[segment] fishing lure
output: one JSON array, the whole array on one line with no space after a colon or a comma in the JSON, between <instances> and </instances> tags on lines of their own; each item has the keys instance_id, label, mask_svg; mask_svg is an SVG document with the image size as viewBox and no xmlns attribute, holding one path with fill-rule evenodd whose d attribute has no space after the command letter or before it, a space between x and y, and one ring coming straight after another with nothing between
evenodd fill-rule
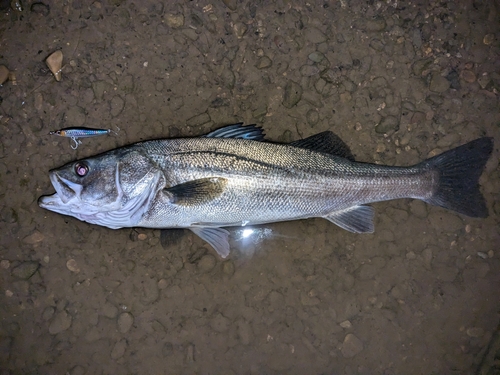
<instances>
[{"instance_id":1,"label":"fishing lure","mask_svg":"<svg viewBox=\"0 0 500 375\"><path fill-rule=\"evenodd\" d=\"M80 127L70 127L72 128L67 128L55 131L50 131L48 135L55 135L69 138L75 143L71 145L71 149L77 149L81 142L78 138L86 138L99 136L104 135L108 135L115 131L108 129L100 129Z\"/></svg>"}]
</instances>

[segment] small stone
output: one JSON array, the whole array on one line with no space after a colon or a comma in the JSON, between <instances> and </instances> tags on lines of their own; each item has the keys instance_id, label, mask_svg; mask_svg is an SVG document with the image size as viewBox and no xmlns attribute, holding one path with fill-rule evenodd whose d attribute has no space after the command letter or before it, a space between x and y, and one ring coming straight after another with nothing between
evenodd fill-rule
<instances>
[{"instance_id":1,"label":"small stone","mask_svg":"<svg viewBox=\"0 0 500 375\"><path fill-rule=\"evenodd\" d=\"M483 43L486 45L491 45L495 40L495 35L491 33L490 34L486 34L483 39Z\"/></svg>"},{"instance_id":2,"label":"small stone","mask_svg":"<svg viewBox=\"0 0 500 375\"><path fill-rule=\"evenodd\" d=\"M296 105L300 100L302 96L302 88L299 84L295 82L290 80L291 81L288 81L285 87L284 92L283 102L282 103L284 107L289 109Z\"/></svg>"},{"instance_id":3,"label":"small stone","mask_svg":"<svg viewBox=\"0 0 500 375\"><path fill-rule=\"evenodd\" d=\"M9 76L9 70L6 66L2 65L0 65L0 85L1 85L7 81Z\"/></svg>"},{"instance_id":4,"label":"small stone","mask_svg":"<svg viewBox=\"0 0 500 375\"><path fill-rule=\"evenodd\" d=\"M53 53L47 57L46 62L47 65L50 70L53 74L56 80L56 81L60 81L62 77L61 73L62 67L63 55L62 51L58 50Z\"/></svg>"},{"instance_id":5,"label":"small stone","mask_svg":"<svg viewBox=\"0 0 500 375\"><path fill-rule=\"evenodd\" d=\"M50 6L47 4L42 3L44 2L36 2L31 5L31 12L45 16L49 16L48 15L50 12Z\"/></svg>"},{"instance_id":6,"label":"small stone","mask_svg":"<svg viewBox=\"0 0 500 375\"><path fill-rule=\"evenodd\" d=\"M144 233L139 233L137 237L139 241L140 240L143 241L147 239L147 235Z\"/></svg>"},{"instance_id":7,"label":"small stone","mask_svg":"<svg viewBox=\"0 0 500 375\"><path fill-rule=\"evenodd\" d=\"M53 320L49 326L49 332L51 335L55 335L68 329L71 325L72 321L72 318L64 309L56 314Z\"/></svg>"},{"instance_id":8,"label":"small stone","mask_svg":"<svg viewBox=\"0 0 500 375\"><path fill-rule=\"evenodd\" d=\"M305 30L305 38L311 42L317 44L325 42L327 39L326 35L320 30L314 27L310 27Z\"/></svg>"},{"instance_id":9,"label":"small stone","mask_svg":"<svg viewBox=\"0 0 500 375\"><path fill-rule=\"evenodd\" d=\"M210 320L210 325L213 330L220 333L227 331L229 327L230 322L228 318L224 317L222 314L218 313L212 318L211 322Z\"/></svg>"},{"instance_id":10,"label":"small stone","mask_svg":"<svg viewBox=\"0 0 500 375\"><path fill-rule=\"evenodd\" d=\"M77 365L70 370L68 374L71 375L85 375L86 371L84 367Z\"/></svg>"},{"instance_id":11,"label":"small stone","mask_svg":"<svg viewBox=\"0 0 500 375\"><path fill-rule=\"evenodd\" d=\"M256 65L257 69L264 69L268 68L272 66L272 60L267 56L263 56L258 60Z\"/></svg>"},{"instance_id":12,"label":"small stone","mask_svg":"<svg viewBox=\"0 0 500 375\"><path fill-rule=\"evenodd\" d=\"M46 321L50 320L53 316L55 312L55 308L53 306L49 306L45 308L42 315L42 318Z\"/></svg>"},{"instance_id":13,"label":"small stone","mask_svg":"<svg viewBox=\"0 0 500 375\"><path fill-rule=\"evenodd\" d=\"M386 27L387 25L385 19L381 17L377 17L379 18L369 19L358 19L353 22L353 26L356 28L364 31L373 32L383 31Z\"/></svg>"},{"instance_id":14,"label":"small stone","mask_svg":"<svg viewBox=\"0 0 500 375\"><path fill-rule=\"evenodd\" d=\"M484 335L484 329L483 329L479 327L470 327L472 328L468 328L466 332L469 337L476 337L474 338L480 337Z\"/></svg>"},{"instance_id":15,"label":"small stone","mask_svg":"<svg viewBox=\"0 0 500 375\"><path fill-rule=\"evenodd\" d=\"M77 273L81 272L80 271L80 268L78 268L78 265L74 259L71 259L66 262L66 268L72 272Z\"/></svg>"},{"instance_id":16,"label":"small stone","mask_svg":"<svg viewBox=\"0 0 500 375\"><path fill-rule=\"evenodd\" d=\"M247 33L248 27L245 23L239 22L238 22L234 24L233 29L234 32L237 38L240 39Z\"/></svg>"},{"instance_id":17,"label":"small stone","mask_svg":"<svg viewBox=\"0 0 500 375\"><path fill-rule=\"evenodd\" d=\"M41 232L37 231L34 231L32 234L24 238L23 241L24 242L31 245L35 244L44 240L44 236Z\"/></svg>"},{"instance_id":18,"label":"small stone","mask_svg":"<svg viewBox=\"0 0 500 375\"><path fill-rule=\"evenodd\" d=\"M494 256L494 252L493 250L489 250L488 253L487 252L489 258L493 258Z\"/></svg>"},{"instance_id":19,"label":"small stone","mask_svg":"<svg viewBox=\"0 0 500 375\"><path fill-rule=\"evenodd\" d=\"M3 269L7 269L9 268L11 263L10 262L9 260L1 260L0 263L0 267Z\"/></svg>"},{"instance_id":20,"label":"small stone","mask_svg":"<svg viewBox=\"0 0 500 375\"><path fill-rule=\"evenodd\" d=\"M205 112L198 115L192 117L186 121L186 125L191 126L198 126L208 123L206 122L210 122L210 117L208 113Z\"/></svg>"},{"instance_id":21,"label":"small stone","mask_svg":"<svg viewBox=\"0 0 500 375\"><path fill-rule=\"evenodd\" d=\"M134 320L133 315L127 312L123 312L125 313L120 314L117 321L118 327L119 332L123 333L127 333L131 328L133 324Z\"/></svg>"},{"instance_id":22,"label":"small stone","mask_svg":"<svg viewBox=\"0 0 500 375\"><path fill-rule=\"evenodd\" d=\"M168 285L168 281L165 279L160 279L158 282L158 287L160 290L165 289Z\"/></svg>"},{"instance_id":23,"label":"small stone","mask_svg":"<svg viewBox=\"0 0 500 375\"><path fill-rule=\"evenodd\" d=\"M215 257L212 255L205 255L198 261L197 266L198 270L202 273L206 273L212 270L215 266L217 262L216 261Z\"/></svg>"},{"instance_id":24,"label":"small stone","mask_svg":"<svg viewBox=\"0 0 500 375\"><path fill-rule=\"evenodd\" d=\"M306 114L306 119L307 123L311 126L313 126L317 124L319 120L319 115L318 111L314 110L315 109L310 109Z\"/></svg>"},{"instance_id":25,"label":"small stone","mask_svg":"<svg viewBox=\"0 0 500 375\"><path fill-rule=\"evenodd\" d=\"M39 267L40 266L38 262L34 261L25 261L27 262L23 262L11 270L11 275L19 279L26 280L27 280L32 277Z\"/></svg>"},{"instance_id":26,"label":"small stone","mask_svg":"<svg viewBox=\"0 0 500 375\"><path fill-rule=\"evenodd\" d=\"M461 78L465 81L469 83L472 83L476 81L476 77L474 73L472 71L468 70L463 70L461 73Z\"/></svg>"},{"instance_id":27,"label":"small stone","mask_svg":"<svg viewBox=\"0 0 500 375\"><path fill-rule=\"evenodd\" d=\"M102 310L102 315L108 318L113 319L118 315L118 308L114 305L109 302L106 302L103 307Z\"/></svg>"},{"instance_id":28,"label":"small stone","mask_svg":"<svg viewBox=\"0 0 500 375\"><path fill-rule=\"evenodd\" d=\"M237 8L237 0L222 0L226 7L233 11L235 11Z\"/></svg>"},{"instance_id":29,"label":"small stone","mask_svg":"<svg viewBox=\"0 0 500 375\"><path fill-rule=\"evenodd\" d=\"M431 77L429 88L430 91L441 93L446 91L447 90L448 90L451 84L445 77L441 76L439 72L434 72Z\"/></svg>"},{"instance_id":30,"label":"small stone","mask_svg":"<svg viewBox=\"0 0 500 375\"><path fill-rule=\"evenodd\" d=\"M410 252L406 253L406 257L408 260L412 260L416 259L416 254L412 251L408 251Z\"/></svg>"},{"instance_id":31,"label":"small stone","mask_svg":"<svg viewBox=\"0 0 500 375\"><path fill-rule=\"evenodd\" d=\"M168 26L172 27L173 28L179 28L183 26L184 24L184 15L182 14L166 14L165 16L165 20Z\"/></svg>"},{"instance_id":32,"label":"small stone","mask_svg":"<svg viewBox=\"0 0 500 375\"><path fill-rule=\"evenodd\" d=\"M115 360L121 358L124 354L126 350L127 346L127 341L126 339L122 339L118 341L117 341L114 346L111 353L111 358Z\"/></svg>"},{"instance_id":33,"label":"small stone","mask_svg":"<svg viewBox=\"0 0 500 375\"><path fill-rule=\"evenodd\" d=\"M346 358L351 358L360 353L363 349L363 343L353 334L347 334L342 345L341 351L343 356Z\"/></svg>"},{"instance_id":34,"label":"small stone","mask_svg":"<svg viewBox=\"0 0 500 375\"><path fill-rule=\"evenodd\" d=\"M223 268L222 266L223 273L227 276L231 277L234 273L235 271L235 267L233 262L231 261L227 261L223 263Z\"/></svg>"},{"instance_id":35,"label":"small stone","mask_svg":"<svg viewBox=\"0 0 500 375\"><path fill-rule=\"evenodd\" d=\"M308 55L308 58L312 61L316 63L320 63L321 62L325 59L325 55L322 53L318 51L315 51Z\"/></svg>"},{"instance_id":36,"label":"small stone","mask_svg":"<svg viewBox=\"0 0 500 375\"><path fill-rule=\"evenodd\" d=\"M345 329L349 329L352 328L352 325L350 321L348 320L346 320L342 322L341 321L340 326Z\"/></svg>"},{"instance_id":37,"label":"small stone","mask_svg":"<svg viewBox=\"0 0 500 375\"><path fill-rule=\"evenodd\" d=\"M300 74L305 77L309 77L318 74L320 70L319 69L317 66L313 65L302 65L300 69Z\"/></svg>"},{"instance_id":38,"label":"small stone","mask_svg":"<svg viewBox=\"0 0 500 375\"><path fill-rule=\"evenodd\" d=\"M383 118L379 124L375 127L375 132L379 134L386 134L391 132L396 131L399 129L399 122L395 116L388 116Z\"/></svg>"},{"instance_id":39,"label":"small stone","mask_svg":"<svg viewBox=\"0 0 500 375\"><path fill-rule=\"evenodd\" d=\"M120 96L116 95L111 99L110 106L110 112L113 117L115 117L119 115L122 111L124 107L125 102L124 101Z\"/></svg>"}]
</instances>

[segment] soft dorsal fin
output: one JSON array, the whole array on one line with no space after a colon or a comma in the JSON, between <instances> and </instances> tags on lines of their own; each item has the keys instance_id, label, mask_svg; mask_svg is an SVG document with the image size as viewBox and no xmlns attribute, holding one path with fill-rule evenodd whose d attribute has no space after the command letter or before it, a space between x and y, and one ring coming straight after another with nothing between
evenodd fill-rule
<instances>
[{"instance_id":1,"label":"soft dorsal fin","mask_svg":"<svg viewBox=\"0 0 500 375\"><path fill-rule=\"evenodd\" d=\"M200 204L213 200L222 194L227 183L227 179L219 177L212 177L208 178L205 178L194 180L179 184L163 190L169 196L171 203L186 206Z\"/></svg>"},{"instance_id":2,"label":"soft dorsal fin","mask_svg":"<svg viewBox=\"0 0 500 375\"><path fill-rule=\"evenodd\" d=\"M349 160L354 161L354 157L351 152L348 146L336 135L330 131L327 131L320 133L301 140L295 141L290 143L291 146L302 148L325 153L345 158Z\"/></svg>"},{"instance_id":3,"label":"soft dorsal fin","mask_svg":"<svg viewBox=\"0 0 500 375\"><path fill-rule=\"evenodd\" d=\"M244 126L243 123L236 123L238 124L229 125L211 132L205 135L204 137L211 138L230 138L239 139L254 140L259 141L263 140L265 135L262 129L254 124Z\"/></svg>"}]
</instances>

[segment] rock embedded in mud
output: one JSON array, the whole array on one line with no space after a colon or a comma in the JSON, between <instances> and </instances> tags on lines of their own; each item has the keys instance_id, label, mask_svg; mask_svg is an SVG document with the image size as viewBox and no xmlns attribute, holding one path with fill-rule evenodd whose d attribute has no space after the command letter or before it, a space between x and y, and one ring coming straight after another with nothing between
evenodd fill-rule
<instances>
[{"instance_id":1,"label":"rock embedded in mud","mask_svg":"<svg viewBox=\"0 0 500 375\"><path fill-rule=\"evenodd\" d=\"M438 72L434 72L431 77L430 83L429 86L430 91L441 93L442 93L449 89L450 85L451 85L450 81L449 81Z\"/></svg>"},{"instance_id":2,"label":"rock embedded in mud","mask_svg":"<svg viewBox=\"0 0 500 375\"><path fill-rule=\"evenodd\" d=\"M36 2L32 4L30 10L32 11L31 12L45 16L48 16L50 12L50 7L49 5L42 2Z\"/></svg>"},{"instance_id":3,"label":"rock embedded in mud","mask_svg":"<svg viewBox=\"0 0 500 375\"><path fill-rule=\"evenodd\" d=\"M126 339L122 339L118 341L117 341L114 346L111 352L111 358L115 360L121 358L124 354L128 345Z\"/></svg>"},{"instance_id":4,"label":"rock embedded in mud","mask_svg":"<svg viewBox=\"0 0 500 375\"><path fill-rule=\"evenodd\" d=\"M117 323L119 332L124 334L128 332L131 328L133 324L134 320L134 319L131 313L125 312L119 315Z\"/></svg>"},{"instance_id":5,"label":"rock embedded in mud","mask_svg":"<svg viewBox=\"0 0 500 375\"><path fill-rule=\"evenodd\" d=\"M102 308L102 315L108 318L113 319L118 315L118 308L109 302L106 302Z\"/></svg>"},{"instance_id":6,"label":"rock embedded in mud","mask_svg":"<svg viewBox=\"0 0 500 375\"><path fill-rule=\"evenodd\" d=\"M399 129L399 123L396 117L392 116L386 116L388 117L384 117L381 121L375 128L376 133L381 134L386 134Z\"/></svg>"},{"instance_id":7,"label":"rock embedded in mud","mask_svg":"<svg viewBox=\"0 0 500 375\"><path fill-rule=\"evenodd\" d=\"M327 39L326 35L320 30L315 27L310 27L305 30L305 38L312 43L318 44L321 43L325 42Z\"/></svg>"},{"instance_id":8,"label":"rock embedded in mud","mask_svg":"<svg viewBox=\"0 0 500 375\"><path fill-rule=\"evenodd\" d=\"M8 79L10 71L9 70L6 66L2 65L0 65L0 85L4 84Z\"/></svg>"},{"instance_id":9,"label":"rock embedded in mud","mask_svg":"<svg viewBox=\"0 0 500 375\"><path fill-rule=\"evenodd\" d=\"M173 28L179 28L183 26L184 24L184 15L182 14L166 14L165 16L165 20L168 26L172 27Z\"/></svg>"},{"instance_id":10,"label":"rock embedded in mud","mask_svg":"<svg viewBox=\"0 0 500 375\"><path fill-rule=\"evenodd\" d=\"M119 115L122 111L124 107L125 103L123 99L118 95L116 95L111 99L110 106L110 112L113 117L115 117Z\"/></svg>"},{"instance_id":11,"label":"rock embedded in mud","mask_svg":"<svg viewBox=\"0 0 500 375\"><path fill-rule=\"evenodd\" d=\"M358 19L353 22L353 27L360 30L370 32L379 32L385 30L387 24L384 18L380 17L376 17L378 18L368 19Z\"/></svg>"},{"instance_id":12,"label":"rock embedded in mud","mask_svg":"<svg viewBox=\"0 0 500 375\"><path fill-rule=\"evenodd\" d=\"M72 319L72 318L64 309L56 314L53 320L49 326L49 333L52 335L57 335L57 334L66 330L71 327Z\"/></svg>"},{"instance_id":13,"label":"rock embedded in mud","mask_svg":"<svg viewBox=\"0 0 500 375\"><path fill-rule=\"evenodd\" d=\"M27 280L33 276L40 266L38 262L34 261L25 261L27 262L23 262L14 268L13 268L11 272L12 276L22 280Z\"/></svg>"},{"instance_id":14,"label":"rock embedded in mud","mask_svg":"<svg viewBox=\"0 0 500 375\"><path fill-rule=\"evenodd\" d=\"M319 120L319 116L318 111L314 110L315 109L310 109L306 114L306 119L307 123L311 126L313 126L317 124Z\"/></svg>"},{"instance_id":15,"label":"rock embedded in mud","mask_svg":"<svg viewBox=\"0 0 500 375\"><path fill-rule=\"evenodd\" d=\"M255 65L257 69L264 69L268 68L272 66L272 60L267 56L261 56Z\"/></svg>"},{"instance_id":16,"label":"rock embedded in mud","mask_svg":"<svg viewBox=\"0 0 500 375\"><path fill-rule=\"evenodd\" d=\"M197 266L198 270L202 273L206 273L211 271L215 266L217 262L216 261L215 257L209 254L201 257L202 258L198 261Z\"/></svg>"},{"instance_id":17,"label":"rock embedded in mud","mask_svg":"<svg viewBox=\"0 0 500 375\"><path fill-rule=\"evenodd\" d=\"M46 62L47 65L50 70L53 74L56 80L56 81L60 81L62 77L61 72L62 69L63 55L62 51L58 50L53 53L47 57Z\"/></svg>"},{"instance_id":18,"label":"rock embedded in mud","mask_svg":"<svg viewBox=\"0 0 500 375\"><path fill-rule=\"evenodd\" d=\"M351 358L355 356L360 353L363 349L363 343L353 334L347 334L342 345L341 351L343 356L346 358Z\"/></svg>"},{"instance_id":19,"label":"rock embedded in mud","mask_svg":"<svg viewBox=\"0 0 500 375\"><path fill-rule=\"evenodd\" d=\"M463 70L460 75L462 79L468 83L472 83L476 81L476 75L470 70Z\"/></svg>"},{"instance_id":20,"label":"rock embedded in mud","mask_svg":"<svg viewBox=\"0 0 500 375\"><path fill-rule=\"evenodd\" d=\"M210 322L210 327L215 331L221 333L227 331L229 327L230 322L228 318L224 317L222 314L218 313L217 312Z\"/></svg>"},{"instance_id":21,"label":"rock embedded in mud","mask_svg":"<svg viewBox=\"0 0 500 375\"><path fill-rule=\"evenodd\" d=\"M30 235L26 236L23 240L23 242L24 242L31 245L38 243L44 240L45 236L40 232L36 230Z\"/></svg>"},{"instance_id":22,"label":"rock embedded in mud","mask_svg":"<svg viewBox=\"0 0 500 375\"><path fill-rule=\"evenodd\" d=\"M300 100L302 96L302 92L303 92L302 88L299 84L295 82L290 80L291 81L288 81L285 87L284 92L283 102L282 103L284 107L289 109L296 105Z\"/></svg>"}]
</instances>

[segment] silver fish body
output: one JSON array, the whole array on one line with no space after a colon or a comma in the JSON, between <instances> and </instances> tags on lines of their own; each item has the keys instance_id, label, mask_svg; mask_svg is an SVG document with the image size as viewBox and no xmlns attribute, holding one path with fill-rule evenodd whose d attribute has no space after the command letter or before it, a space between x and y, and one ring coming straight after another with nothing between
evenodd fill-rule
<instances>
[{"instance_id":1,"label":"silver fish body","mask_svg":"<svg viewBox=\"0 0 500 375\"><path fill-rule=\"evenodd\" d=\"M224 257L229 254L228 233L223 227L248 225L318 217L323 217L352 232L360 233L373 232L373 209L364 204L400 198L414 198L445 207L470 216L481 217L487 216L487 210L477 185L482 169L492 151L492 139L482 138L411 167L393 167L355 162L345 144L332 133L327 132L288 144L276 144L261 141L263 136L259 129L253 126L244 127L239 124L213 132L201 138L153 140L135 144L72 163L50 172L50 178L56 190L55 195L42 197L39 202L41 207L92 223L109 227L188 228L207 241Z\"/></svg>"}]
</instances>

